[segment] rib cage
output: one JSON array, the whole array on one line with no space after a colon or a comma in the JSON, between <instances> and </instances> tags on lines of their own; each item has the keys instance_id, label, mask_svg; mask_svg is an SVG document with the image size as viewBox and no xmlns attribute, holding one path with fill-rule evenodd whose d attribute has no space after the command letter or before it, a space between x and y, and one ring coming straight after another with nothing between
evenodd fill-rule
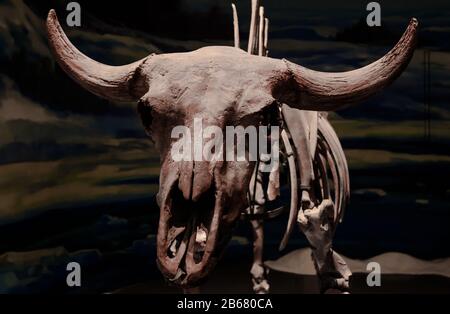
<instances>
[{"instance_id":1,"label":"rib cage","mask_svg":"<svg viewBox=\"0 0 450 314\"><path fill-rule=\"evenodd\" d=\"M318 148L315 155L314 166L315 170L318 174L315 179L315 186L321 187L316 192L316 196L321 201L328 198L332 200L335 206L335 223L342 222L345 208L349 202L350 196L350 183L348 166L346 158L343 150L337 135L327 118L319 115L318 133Z\"/></svg>"}]
</instances>

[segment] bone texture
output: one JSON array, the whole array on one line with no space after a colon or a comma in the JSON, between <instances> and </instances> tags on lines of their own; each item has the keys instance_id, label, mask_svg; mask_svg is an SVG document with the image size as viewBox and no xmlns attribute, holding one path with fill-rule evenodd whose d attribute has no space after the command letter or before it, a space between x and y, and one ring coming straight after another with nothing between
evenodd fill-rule
<instances>
[{"instance_id":1,"label":"bone texture","mask_svg":"<svg viewBox=\"0 0 450 314\"><path fill-rule=\"evenodd\" d=\"M47 30L50 46L55 57L62 69L73 79L86 89L96 95L105 98L115 101L137 101L145 92L147 87L140 84L132 84L133 81L139 77L139 67L145 62L146 58L128 65L120 66L110 66L99 63L82 54L78 49L74 47L65 34L60 25L57 19L55 11L50 10L47 21Z\"/></svg>"},{"instance_id":2,"label":"bone texture","mask_svg":"<svg viewBox=\"0 0 450 314\"><path fill-rule=\"evenodd\" d=\"M412 19L407 29L400 40L395 47L382 58L362 68L346 72L334 73L328 73L311 70L287 61L286 63L291 72L291 78L295 87L289 91L282 89L285 94L282 98L286 103L292 106L298 106L302 109L308 110L327 111L334 111L365 100L383 89L394 81L403 71L409 62L413 55L415 44L417 40L417 31L418 23L416 19Z\"/></svg>"},{"instance_id":3,"label":"bone texture","mask_svg":"<svg viewBox=\"0 0 450 314\"><path fill-rule=\"evenodd\" d=\"M245 58L239 48L233 51L228 47L206 47L190 53L180 53L152 56L129 65L116 67L101 64L85 56L70 43L60 26L54 11L50 11L47 21L48 36L51 48L60 66L79 84L96 95L115 101L124 101L137 100L149 90L160 72L169 72L175 70L177 65L182 61L191 65L185 82L191 83L200 72L207 75L207 71L224 72L224 80L228 79L235 83L234 89L242 88L246 86L248 90L254 88L278 101L303 110L324 111L337 110L362 101L381 90L395 80L406 67L413 54L416 40L418 23L416 19L412 19L406 31L396 46L381 59L360 69L339 73L330 73L311 70L288 61L249 55ZM258 1L252 0L252 21L249 40L249 54L253 53L254 47L258 45L257 35L258 21L257 7ZM244 76L250 80L250 84L242 85L242 80L238 79L235 72L226 70L226 66L232 62L236 64L230 68L241 67ZM176 84L163 79L156 85L164 90ZM212 68L204 64L212 61Z\"/></svg>"}]
</instances>

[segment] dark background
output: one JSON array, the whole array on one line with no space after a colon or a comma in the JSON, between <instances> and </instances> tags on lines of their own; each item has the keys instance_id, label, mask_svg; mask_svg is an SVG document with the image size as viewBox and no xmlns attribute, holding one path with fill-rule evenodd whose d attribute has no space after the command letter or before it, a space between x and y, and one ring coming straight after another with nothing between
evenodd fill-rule
<instances>
[{"instance_id":1,"label":"dark background","mask_svg":"<svg viewBox=\"0 0 450 314\"><path fill-rule=\"evenodd\" d=\"M106 292L142 282L156 282L154 287L164 287L154 262L155 256L154 236L159 212L154 200L158 182L159 160L139 121L133 104L112 104L91 95L76 85L58 68L48 49L44 25L48 9L55 8L68 36L79 49L97 61L117 65L137 60L153 52L162 53L194 50L207 45L232 45L232 21L230 1L186 1L78 1L82 8L82 27L65 27L66 1L0 0L0 292L23 292L68 291L64 284L66 261L78 260L87 271L87 284L76 292ZM382 56L397 42L412 16L420 21L420 41L413 60L402 76L382 94L361 105L332 114L330 119L340 137L349 162L353 198L335 238L335 249L348 257L364 259L386 252L400 252L427 260L450 257L450 183L449 82L450 58L450 31L449 6L446 1L380 1L382 9L382 27L368 28L365 23L367 1L292 1L263 1L271 22L269 48L271 57L285 58L311 68L324 71L343 71L363 66ZM240 263L244 275L250 267L251 249L251 232L246 222L240 222L225 259L232 264ZM282 255L276 251L286 223L286 216L267 223L266 259L275 259ZM238 0L238 4L243 48L248 34L250 1ZM424 101L424 50L431 53L431 90L429 108ZM291 240L287 252L306 246L304 237L297 232ZM217 270L228 275L226 263Z\"/></svg>"}]
</instances>

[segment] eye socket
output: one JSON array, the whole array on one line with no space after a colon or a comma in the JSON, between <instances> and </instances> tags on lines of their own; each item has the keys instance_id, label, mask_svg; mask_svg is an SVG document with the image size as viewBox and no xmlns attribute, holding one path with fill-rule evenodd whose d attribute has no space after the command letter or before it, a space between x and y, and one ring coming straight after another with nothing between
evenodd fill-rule
<instances>
[{"instance_id":1,"label":"eye socket","mask_svg":"<svg viewBox=\"0 0 450 314\"><path fill-rule=\"evenodd\" d=\"M279 124L279 113L278 104L274 102L272 105L268 106L265 108L260 112L261 118L260 122L261 124L266 126L270 125L274 126Z\"/></svg>"},{"instance_id":2,"label":"eye socket","mask_svg":"<svg viewBox=\"0 0 450 314\"><path fill-rule=\"evenodd\" d=\"M234 125L241 125L245 126L252 125L256 127L261 126L275 126L280 125L280 114L278 102L274 102L269 105L267 105L263 108L259 110L256 110L236 121L234 121Z\"/></svg>"},{"instance_id":3,"label":"eye socket","mask_svg":"<svg viewBox=\"0 0 450 314\"><path fill-rule=\"evenodd\" d=\"M152 138L152 134L151 129L153 118L153 114L151 106L143 100L139 100L137 110L144 128L147 134L150 138Z\"/></svg>"}]
</instances>

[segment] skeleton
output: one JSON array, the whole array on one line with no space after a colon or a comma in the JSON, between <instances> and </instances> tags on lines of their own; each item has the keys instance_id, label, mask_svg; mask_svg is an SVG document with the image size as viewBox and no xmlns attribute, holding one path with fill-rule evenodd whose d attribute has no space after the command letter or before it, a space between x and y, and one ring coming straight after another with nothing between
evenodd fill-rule
<instances>
[{"instance_id":1,"label":"skeleton","mask_svg":"<svg viewBox=\"0 0 450 314\"><path fill-rule=\"evenodd\" d=\"M112 101L135 101L144 126L160 154L161 165L160 188L157 197L160 213L157 241L157 264L165 279L193 293L207 277L219 259L232 233L232 228L241 215L249 217L254 230L254 261L251 271L255 293L268 293L267 271L263 264L263 219L280 212L266 212L265 207L266 199L272 200L278 197L280 169L275 169L269 174L267 191L263 191L261 166L267 161L182 161L176 162L169 156L172 145L171 129L179 124L192 127L194 118L202 118L204 124L218 126L223 130L228 125L255 126L267 123L281 126L281 138L289 172L291 196L288 226L279 248L285 247L296 221L312 246L312 256L321 284L322 292L332 289L342 292L348 291L350 271L343 260L332 249L332 239L349 195L349 181L346 160L338 139L325 114L363 101L393 82L404 70L413 54L416 39L417 21L413 18L403 36L394 48L378 61L357 70L339 73L327 73L310 70L288 61L269 58L267 47L269 22L258 2L253 0L251 29L247 52L240 49L237 9L233 4L235 47L216 46L202 48L192 52L152 55L129 65L119 66L108 66L90 59L73 46L64 33L53 10L48 13L47 26L50 47L62 69L81 86L96 95Z\"/></svg>"}]
</instances>

